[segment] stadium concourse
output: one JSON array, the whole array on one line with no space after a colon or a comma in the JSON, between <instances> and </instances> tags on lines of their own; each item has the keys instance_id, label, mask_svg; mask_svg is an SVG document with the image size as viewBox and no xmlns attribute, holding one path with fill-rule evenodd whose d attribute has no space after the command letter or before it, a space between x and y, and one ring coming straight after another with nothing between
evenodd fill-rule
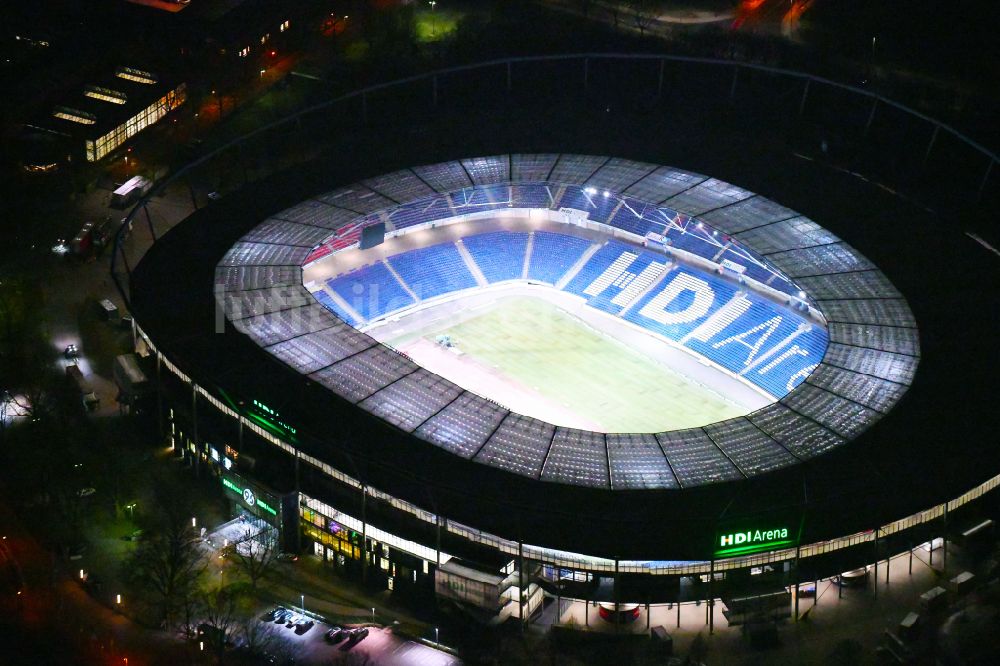
<instances>
[{"instance_id":1,"label":"stadium concourse","mask_svg":"<svg viewBox=\"0 0 1000 666\"><path fill-rule=\"evenodd\" d=\"M530 617L550 594L599 602L621 603L677 602L722 596L729 610L739 613L732 591L712 591L718 574L772 573L778 593L759 602L788 606L785 585L834 575L870 560L871 542L908 542L926 535L942 512L955 511L998 484L997 477L981 480L970 492L937 498L885 491L879 471L854 464L863 455L896 460L902 444L878 421L889 420L914 381L921 358L917 323L904 296L873 262L817 222L762 196L714 178L666 166L602 156L563 154L504 154L416 166L316 194L292 206L276 206L263 191L197 213L153 246L131 276L140 340L162 366L173 444L220 476L238 506L241 487L266 500L288 547L306 547L347 574L459 603L493 618ZM463 385L463 370L444 378L385 344L399 341L398 329L445 306L464 325L468 303L499 299L508 290L544 301L645 354L650 364L677 357L711 370L710 388L724 398L730 386L745 393L737 416L678 430L588 429L547 422L542 416L522 414ZM365 230L385 225L385 242L361 249ZM190 269L177 276L173 258L183 255ZM862 511L879 495L878 510Z\"/></svg>"}]
</instances>

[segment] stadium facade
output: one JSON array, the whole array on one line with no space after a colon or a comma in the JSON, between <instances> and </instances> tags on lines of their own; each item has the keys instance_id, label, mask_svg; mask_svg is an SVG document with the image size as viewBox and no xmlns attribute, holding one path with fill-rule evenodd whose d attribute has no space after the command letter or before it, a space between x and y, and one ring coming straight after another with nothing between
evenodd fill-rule
<instances>
[{"instance_id":1,"label":"stadium facade","mask_svg":"<svg viewBox=\"0 0 1000 666\"><path fill-rule=\"evenodd\" d=\"M866 432L904 396L920 363L918 329L904 297L870 261L817 223L770 200L713 178L668 167L601 156L512 154L419 166L335 189L275 213L241 236L216 260L214 300L226 320L219 341L240 338L240 346L212 358L219 382L200 382L177 364L142 309L144 277L151 280L178 230L162 240L137 270L135 296L141 337L166 374L188 385L193 402L189 422L171 410L171 443L216 474L237 505L284 529L284 543L303 547L339 567L394 589L413 588L470 605L492 617L530 616L546 593L616 603L672 602L720 594L711 587L719 574L765 573L793 581L829 576L871 559L858 547L924 526L996 484L996 479L960 498L870 529L847 532L812 516L831 507L775 490L810 482L807 472ZM418 307L506 283L567 292L606 315L623 318L769 395L768 405L742 417L685 430L653 433L603 433L556 426L519 414L433 374L358 330ZM386 243L423 232L421 246L369 262L357 245L366 227L386 227ZM353 253L356 266L320 283L304 279L313 267L341 253ZM725 505L749 491L770 497L736 512ZM264 478L283 493L251 488L245 476ZM587 533L596 520L603 534ZM181 236L173 252L187 251ZM248 370L260 380L243 382Z\"/></svg>"},{"instance_id":2,"label":"stadium facade","mask_svg":"<svg viewBox=\"0 0 1000 666\"><path fill-rule=\"evenodd\" d=\"M400 593L456 601L489 617L530 616L546 595L605 604L599 615L620 618L627 605L722 600L732 624L753 604L787 613L788 590L927 544L960 537L1000 480L988 383L996 368L990 342L956 313L995 310L995 295L973 288L996 271L963 237L890 189L762 142L735 169L722 158L752 121L774 133L826 120L828 93L846 88L793 74L707 62L696 78L668 58L584 57L584 90L563 73L575 59L491 63L433 76L433 108L420 129L382 131L377 110L392 109L390 126L404 125L398 114L417 105L405 83L346 97L363 122L356 142L337 134L337 155L353 154L360 164L334 158L268 176L255 173L288 143L285 136L326 137L342 116L315 109L255 136L216 154L217 173L197 164L184 170L196 212L154 243L136 264L122 235L115 253L129 274L128 297L143 348L156 360L165 428L177 450L217 478L234 505L281 526L286 546L312 552L339 570ZM586 310L636 326L768 397L766 406L729 421L678 431L639 433L571 429L520 416L427 373L361 331L429 301L499 289L521 255L527 259L513 282L575 300ZM695 150L671 142L684 133L640 113L617 110L611 126L606 102L618 88L632 100L643 86L677 112L698 107L698 125L715 99L744 102L739 123L726 108ZM365 230L381 223L393 253L304 285L310 269L350 256ZM525 91L488 138L465 108L438 120L448 90L466 105L494 106L496 89L512 96ZM580 245L580 259L547 281L563 264L531 276L534 245L547 234L561 247ZM879 124L902 108L876 98L876 106L858 105L864 136L895 136ZM245 186L204 207L197 182L241 171ZM425 263L457 269L457 282L431 295L418 273ZM471 228L503 237L512 256L498 257L478 245ZM616 244L587 285L561 280ZM731 340L775 317L783 319L756 350L764 331ZM723 174L768 193L767 198L698 172ZM709 84L702 74L717 66L724 75L721 98ZM384 300L364 290L373 278L397 292ZM791 91L797 101L775 116L770 102ZM515 153L526 145L596 154ZM923 163L937 163L938 124ZM583 101L583 105L550 103L554 92ZM618 260L622 273L594 285ZM406 246L418 231L435 241ZM480 416L494 431L469 427ZM626 293L645 271L648 284ZM498 86L482 87L495 67ZM660 165L693 164L696 172Z\"/></svg>"}]
</instances>

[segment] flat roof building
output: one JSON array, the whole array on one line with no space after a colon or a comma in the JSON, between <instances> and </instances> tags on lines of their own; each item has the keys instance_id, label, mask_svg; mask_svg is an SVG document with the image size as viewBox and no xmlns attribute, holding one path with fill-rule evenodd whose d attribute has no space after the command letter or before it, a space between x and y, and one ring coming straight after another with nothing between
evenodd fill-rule
<instances>
[{"instance_id":1,"label":"flat roof building","mask_svg":"<svg viewBox=\"0 0 1000 666\"><path fill-rule=\"evenodd\" d=\"M90 162L98 162L147 127L157 122L186 101L186 84L161 80L157 74L130 66L119 66L112 75L84 86L79 96L59 100L48 113L28 123L29 127L70 138L78 149L82 149L85 159Z\"/></svg>"}]
</instances>

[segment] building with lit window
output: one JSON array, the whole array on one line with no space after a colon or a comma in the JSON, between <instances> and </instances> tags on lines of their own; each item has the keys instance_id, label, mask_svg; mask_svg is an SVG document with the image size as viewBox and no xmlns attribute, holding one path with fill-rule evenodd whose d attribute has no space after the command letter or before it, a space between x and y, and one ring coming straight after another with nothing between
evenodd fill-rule
<instances>
[{"instance_id":1,"label":"building with lit window","mask_svg":"<svg viewBox=\"0 0 1000 666\"><path fill-rule=\"evenodd\" d=\"M27 123L27 127L66 138L71 144L72 153L80 155L88 162L97 162L111 154L144 129L158 122L186 101L186 84L162 79L155 73L128 66L119 66L113 75L83 86L78 96L68 97L53 105L49 113Z\"/></svg>"}]
</instances>

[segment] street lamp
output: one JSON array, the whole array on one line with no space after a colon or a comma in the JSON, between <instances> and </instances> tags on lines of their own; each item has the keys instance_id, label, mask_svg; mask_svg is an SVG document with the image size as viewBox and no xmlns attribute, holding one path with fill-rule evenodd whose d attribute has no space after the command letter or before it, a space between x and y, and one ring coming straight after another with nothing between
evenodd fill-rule
<instances>
[{"instance_id":1,"label":"street lamp","mask_svg":"<svg viewBox=\"0 0 1000 666\"><path fill-rule=\"evenodd\" d=\"M191 519L191 523L193 528L196 527L196 517L192 517Z\"/></svg>"},{"instance_id":2,"label":"street lamp","mask_svg":"<svg viewBox=\"0 0 1000 666\"><path fill-rule=\"evenodd\" d=\"M373 606L372 609L372 618L373 625L375 622L375 610L376 610Z\"/></svg>"},{"instance_id":3,"label":"street lamp","mask_svg":"<svg viewBox=\"0 0 1000 666\"><path fill-rule=\"evenodd\" d=\"M304 599L304 594L300 594L300 606L302 609L303 614L305 614Z\"/></svg>"},{"instance_id":4,"label":"street lamp","mask_svg":"<svg viewBox=\"0 0 1000 666\"><path fill-rule=\"evenodd\" d=\"M438 646L440 645L439 640L439 628L435 626L435 645Z\"/></svg>"}]
</instances>

